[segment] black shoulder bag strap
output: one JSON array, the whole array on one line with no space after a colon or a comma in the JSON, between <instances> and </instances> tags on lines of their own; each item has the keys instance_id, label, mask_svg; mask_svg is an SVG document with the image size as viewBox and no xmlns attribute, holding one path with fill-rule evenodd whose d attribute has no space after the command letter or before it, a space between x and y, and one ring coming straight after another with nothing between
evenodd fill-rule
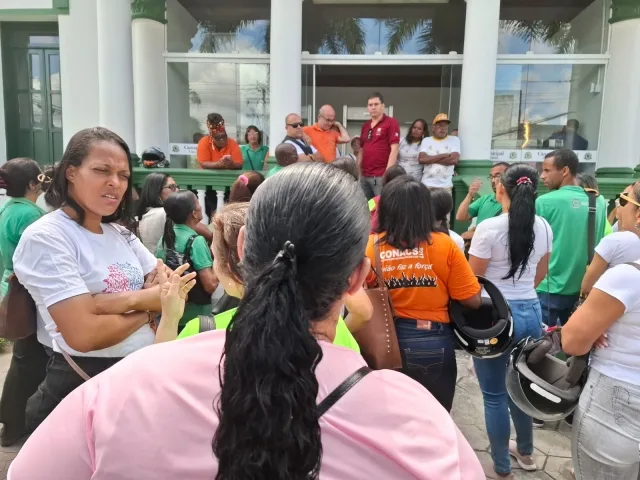
<instances>
[{"instance_id":1,"label":"black shoulder bag strap","mask_svg":"<svg viewBox=\"0 0 640 480\"><path fill-rule=\"evenodd\" d=\"M305 155L309 155L313 154L313 151L310 146L309 146L305 143L295 138L287 136L284 140L283 143L286 141L290 141L294 143L300 147L303 151Z\"/></svg>"},{"instance_id":2,"label":"black shoulder bag strap","mask_svg":"<svg viewBox=\"0 0 640 480\"><path fill-rule=\"evenodd\" d=\"M185 248L184 255L183 257L184 263L189 263L190 265L190 270L195 271L194 266L191 261L191 251L192 245L195 240L198 236L197 233L196 235L192 235L187 241Z\"/></svg>"},{"instance_id":3,"label":"black shoulder bag strap","mask_svg":"<svg viewBox=\"0 0 640 480\"><path fill-rule=\"evenodd\" d=\"M199 333L203 333L209 331L215 330L215 327L214 320L211 316L201 315L199 317Z\"/></svg>"},{"instance_id":4,"label":"black shoulder bag strap","mask_svg":"<svg viewBox=\"0 0 640 480\"><path fill-rule=\"evenodd\" d=\"M318 405L317 409L318 417L323 415L336 403L353 387L368 374L372 371L368 366L364 366L352 374L335 389Z\"/></svg>"},{"instance_id":5,"label":"black shoulder bag strap","mask_svg":"<svg viewBox=\"0 0 640 480\"><path fill-rule=\"evenodd\" d=\"M593 259L595 247L595 239L596 217L596 197L598 196L598 192L596 190L584 188L587 194L589 199L589 204L587 228L588 237L587 241L588 255L588 260L587 265L590 265Z\"/></svg>"}]
</instances>

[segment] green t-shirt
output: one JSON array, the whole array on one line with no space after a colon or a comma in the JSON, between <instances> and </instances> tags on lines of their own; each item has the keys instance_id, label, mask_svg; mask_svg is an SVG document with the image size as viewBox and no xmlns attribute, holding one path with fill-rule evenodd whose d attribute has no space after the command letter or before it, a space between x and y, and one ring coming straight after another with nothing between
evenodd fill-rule
<instances>
[{"instance_id":1,"label":"green t-shirt","mask_svg":"<svg viewBox=\"0 0 640 480\"><path fill-rule=\"evenodd\" d=\"M255 151L247 144L240 146L243 157L243 170L246 171L252 170L257 171L261 171L263 168L264 160L269 150L269 146L262 145Z\"/></svg>"},{"instance_id":2,"label":"green t-shirt","mask_svg":"<svg viewBox=\"0 0 640 480\"><path fill-rule=\"evenodd\" d=\"M190 255L193 269L196 271L212 267L213 261L210 249L205 238L201 236L198 236L192 243ZM194 230L184 224L174 226L174 230L176 238L175 244L177 253L184 254L187 242L190 237L197 234ZM183 325L191 319L200 315L211 315L212 305L200 305L188 302L185 304L185 311L179 325ZM163 242L162 236L157 244L156 257L166 261L166 257Z\"/></svg>"},{"instance_id":3,"label":"green t-shirt","mask_svg":"<svg viewBox=\"0 0 640 480\"><path fill-rule=\"evenodd\" d=\"M582 280L587 268L587 240L588 196L582 188L577 186L566 186L536 198L536 213L548 221L553 231L553 241L548 275L538 287L537 292L566 295L579 295ZM606 203L602 196L596 198L596 231L595 246L599 243L605 232L606 216Z\"/></svg>"},{"instance_id":4,"label":"green t-shirt","mask_svg":"<svg viewBox=\"0 0 640 480\"><path fill-rule=\"evenodd\" d=\"M494 217L502 213L502 206L496 199L495 194L492 193L482 196L470 204L468 211L471 218L477 218L477 225L486 219Z\"/></svg>"},{"instance_id":5,"label":"green t-shirt","mask_svg":"<svg viewBox=\"0 0 640 480\"><path fill-rule=\"evenodd\" d=\"M26 198L21 197L19 198L12 198L5 203L0 208L0 255L2 259L4 270L0 286L0 292L2 296L6 295L8 288L7 278L13 273L13 255L20 239L26 228L46 213L34 203Z\"/></svg>"},{"instance_id":6,"label":"green t-shirt","mask_svg":"<svg viewBox=\"0 0 640 480\"><path fill-rule=\"evenodd\" d=\"M267 178L272 176L280 171L285 168L279 165L276 165L269 170L267 174Z\"/></svg>"},{"instance_id":7,"label":"green t-shirt","mask_svg":"<svg viewBox=\"0 0 640 480\"><path fill-rule=\"evenodd\" d=\"M346 347L360 353L360 349L355 339L349 330L342 317L339 317L336 329L336 335L333 343L336 345ZM236 312L237 308L234 308L221 313L215 316L216 329L227 329L232 319ZM195 318L188 322L178 337L178 339L189 337L199 333L200 326L200 322L199 318Z\"/></svg>"}]
</instances>

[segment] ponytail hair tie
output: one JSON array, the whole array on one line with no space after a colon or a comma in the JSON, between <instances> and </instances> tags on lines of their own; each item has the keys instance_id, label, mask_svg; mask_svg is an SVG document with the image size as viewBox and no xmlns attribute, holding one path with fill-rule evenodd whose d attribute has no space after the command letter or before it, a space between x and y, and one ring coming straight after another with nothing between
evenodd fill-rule
<instances>
[{"instance_id":1,"label":"ponytail hair tie","mask_svg":"<svg viewBox=\"0 0 640 480\"><path fill-rule=\"evenodd\" d=\"M3 178L0 178L0 189L7 189L8 186L6 182Z\"/></svg>"},{"instance_id":2,"label":"ponytail hair tie","mask_svg":"<svg viewBox=\"0 0 640 480\"><path fill-rule=\"evenodd\" d=\"M531 179L528 177L525 176L521 177L517 180L516 185L520 185L525 184L531 185L532 183Z\"/></svg>"},{"instance_id":3,"label":"ponytail hair tie","mask_svg":"<svg viewBox=\"0 0 640 480\"><path fill-rule=\"evenodd\" d=\"M248 177L245 175L243 174L239 176L238 179L246 186L248 185L249 181Z\"/></svg>"},{"instance_id":4,"label":"ponytail hair tie","mask_svg":"<svg viewBox=\"0 0 640 480\"><path fill-rule=\"evenodd\" d=\"M38 175L37 180L41 183L49 183L51 182L51 178L46 175L47 174L42 173Z\"/></svg>"},{"instance_id":5,"label":"ponytail hair tie","mask_svg":"<svg viewBox=\"0 0 640 480\"><path fill-rule=\"evenodd\" d=\"M287 260L292 263L294 263L296 258L295 250L295 246L291 241L286 241L283 246L283 247L278 253L275 258L275 261Z\"/></svg>"}]
</instances>

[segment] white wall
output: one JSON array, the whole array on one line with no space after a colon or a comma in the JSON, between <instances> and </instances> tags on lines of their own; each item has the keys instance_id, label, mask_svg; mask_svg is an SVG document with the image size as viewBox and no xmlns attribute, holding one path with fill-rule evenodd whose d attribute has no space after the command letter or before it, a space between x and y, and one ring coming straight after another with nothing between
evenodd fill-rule
<instances>
[{"instance_id":1,"label":"white wall","mask_svg":"<svg viewBox=\"0 0 640 480\"><path fill-rule=\"evenodd\" d=\"M53 8L53 0L2 0L0 3L0 9L48 9Z\"/></svg>"},{"instance_id":2,"label":"white wall","mask_svg":"<svg viewBox=\"0 0 640 480\"><path fill-rule=\"evenodd\" d=\"M60 57L63 121L63 143L65 147L72 135L81 129L99 125L99 85L98 62L97 17L96 0L70 0L70 14L59 16Z\"/></svg>"}]
</instances>

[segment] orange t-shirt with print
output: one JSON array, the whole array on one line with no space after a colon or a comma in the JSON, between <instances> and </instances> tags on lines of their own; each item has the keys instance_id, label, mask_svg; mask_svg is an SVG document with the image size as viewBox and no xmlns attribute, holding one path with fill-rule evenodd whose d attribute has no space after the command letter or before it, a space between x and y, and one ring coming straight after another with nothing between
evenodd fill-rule
<instances>
[{"instance_id":1,"label":"orange t-shirt with print","mask_svg":"<svg viewBox=\"0 0 640 480\"><path fill-rule=\"evenodd\" d=\"M316 124L310 126L304 127L304 131L311 139L311 143L323 156L326 163L332 163L336 158L336 150L339 138L340 138L340 133L334 129L327 130L323 130Z\"/></svg>"},{"instance_id":2,"label":"orange t-shirt with print","mask_svg":"<svg viewBox=\"0 0 640 480\"><path fill-rule=\"evenodd\" d=\"M237 166L241 168L243 164L243 155L237 142L233 138L228 138L227 144L224 148L219 150L214 144L210 136L204 136L199 142L197 148L197 160L200 164L206 162L219 162L225 155L230 155L233 163Z\"/></svg>"},{"instance_id":3,"label":"orange t-shirt with print","mask_svg":"<svg viewBox=\"0 0 640 480\"><path fill-rule=\"evenodd\" d=\"M462 251L448 235L443 233L432 233L431 244L424 242L414 249L398 249L382 241L379 245L381 260L382 275L389 291L396 317L445 323L449 322L448 308L450 299L457 300L464 300L478 293L481 288ZM374 256L374 234L369 237L366 254L374 268L376 264ZM376 280L375 274L371 271L367 278L368 285L373 286ZM384 238L384 232L379 236Z\"/></svg>"}]
</instances>

